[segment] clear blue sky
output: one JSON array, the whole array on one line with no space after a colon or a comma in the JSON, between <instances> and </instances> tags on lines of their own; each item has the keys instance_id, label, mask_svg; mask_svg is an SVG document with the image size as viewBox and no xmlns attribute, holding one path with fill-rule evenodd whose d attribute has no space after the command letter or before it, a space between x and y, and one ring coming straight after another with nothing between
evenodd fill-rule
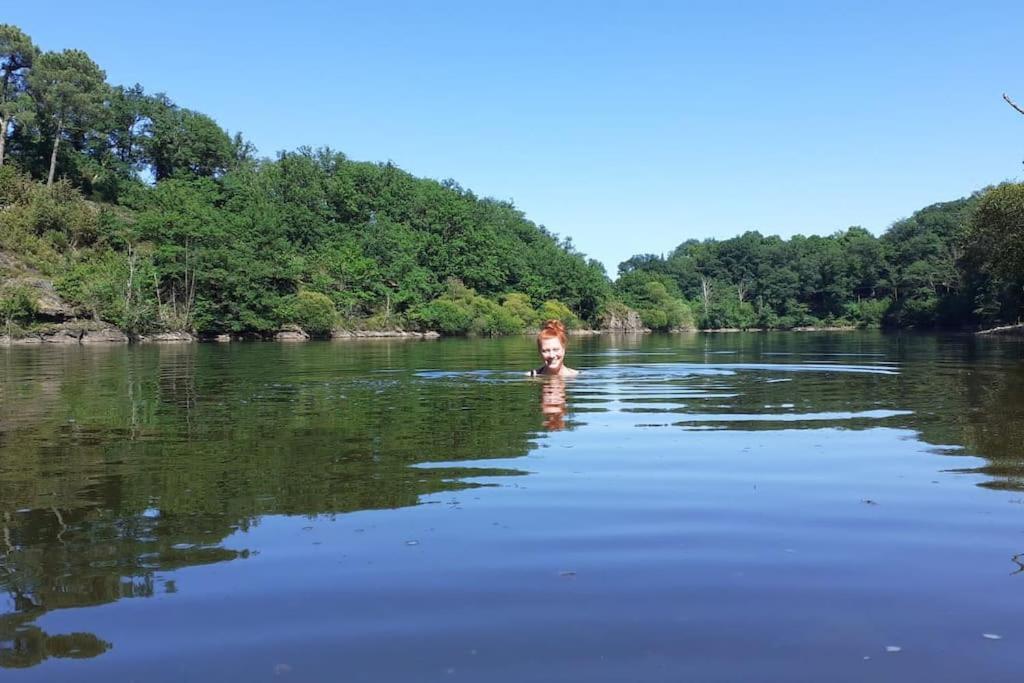
<instances>
[{"instance_id":1,"label":"clear blue sky","mask_svg":"<svg viewBox=\"0 0 1024 683\"><path fill-rule=\"evenodd\" d=\"M1024 173L1024 119L1000 99L1004 91L1024 103L1024 2L514 2L274 2L190 1L165 3L91 2L5 3L0 21L18 25L44 49L84 48L115 84L141 83L150 92L164 91L178 104L209 114L231 132L241 131L266 156L303 145L332 147L357 160L390 161L419 176L455 179L479 195L510 199L533 220L566 237L615 275L617 264L637 252L665 253L687 238L730 237L752 228L767 234L825 234L857 224L880 234L894 221L932 202L950 200Z\"/></svg>"}]
</instances>

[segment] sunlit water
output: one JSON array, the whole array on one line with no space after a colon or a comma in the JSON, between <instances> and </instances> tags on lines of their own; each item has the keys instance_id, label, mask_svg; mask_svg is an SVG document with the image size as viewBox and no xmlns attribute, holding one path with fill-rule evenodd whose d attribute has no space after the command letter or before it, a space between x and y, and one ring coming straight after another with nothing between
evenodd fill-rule
<instances>
[{"instance_id":1,"label":"sunlit water","mask_svg":"<svg viewBox=\"0 0 1024 683\"><path fill-rule=\"evenodd\" d=\"M0 349L0 678L5 681L701 681L1020 680L1024 655L1024 342L957 337L779 333L573 339L568 360L583 373L564 382L523 377L536 361L531 339Z\"/></svg>"}]
</instances>

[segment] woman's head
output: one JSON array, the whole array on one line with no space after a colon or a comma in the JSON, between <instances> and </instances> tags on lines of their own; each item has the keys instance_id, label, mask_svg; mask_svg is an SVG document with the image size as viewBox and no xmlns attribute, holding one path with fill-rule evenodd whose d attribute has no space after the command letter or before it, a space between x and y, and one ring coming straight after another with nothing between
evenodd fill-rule
<instances>
[{"instance_id":1,"label":"woman's head","mask_svg":"<svg viewBox=\"0 0 1024 683\"><path fill-rule=\"evenodd\" d=\"M547 370L556 373L561 370L567 344L566 330L560 320L548 320L543 323L537 337L538 350Z\"/></svg>"}]
</instances>

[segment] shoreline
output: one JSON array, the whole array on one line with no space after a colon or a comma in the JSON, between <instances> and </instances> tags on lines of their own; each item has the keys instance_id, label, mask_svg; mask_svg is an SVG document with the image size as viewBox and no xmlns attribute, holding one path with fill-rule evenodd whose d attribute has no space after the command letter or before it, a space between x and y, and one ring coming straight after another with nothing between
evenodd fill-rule
<instances>
[{"instance_id":1,"label":"shoreline","mask_svg":"<svg viewBox=\"0 0 1024 683\"><path fill-rule=\"evenodd\" d=\"M270 334L238 334L198 335L182 331L170 331L131 336L113 325L91 322L65 325L55 329L28 332L18 337L0 333L0 346L57 346L135 344L164 344L270 342L289 343L310 341L397 340L423 341L450 338L435 331L418 332L399 330L336 330L328 335L311 335L298 328L289 328ZM749 328L676 329L660 334L710 334L788 332L794 333L853 332L863 329L853 326L802 326L789 329ZM606 335L644 335L657 333L649 329L587 329L568 330L569 336L586 337ZM1024 337L1024 323L979 330L961 330L961 332L981 336ZM536 335L535 329L518 333L522 336Z\"/></svg>"}]
</instances>

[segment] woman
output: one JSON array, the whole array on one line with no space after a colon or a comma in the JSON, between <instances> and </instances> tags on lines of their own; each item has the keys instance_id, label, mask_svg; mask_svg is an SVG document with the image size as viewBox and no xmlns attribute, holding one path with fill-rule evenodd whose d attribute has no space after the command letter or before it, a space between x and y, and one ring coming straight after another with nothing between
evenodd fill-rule
<instances>
[{"instance_id":1,"label":"woman","mask_svg":"<svg viewBox=\"0 0 1024 683\"><path fill-rule=\"evenodd\" d=\"M563 364L567 342L565 326L558 320L549 320L543 323L537 338L538 352L544 364L539 368L530 371L529 376L552 375L568 377L577 375L578 371L567 367Z\"/></svg>"}]
</instances>

